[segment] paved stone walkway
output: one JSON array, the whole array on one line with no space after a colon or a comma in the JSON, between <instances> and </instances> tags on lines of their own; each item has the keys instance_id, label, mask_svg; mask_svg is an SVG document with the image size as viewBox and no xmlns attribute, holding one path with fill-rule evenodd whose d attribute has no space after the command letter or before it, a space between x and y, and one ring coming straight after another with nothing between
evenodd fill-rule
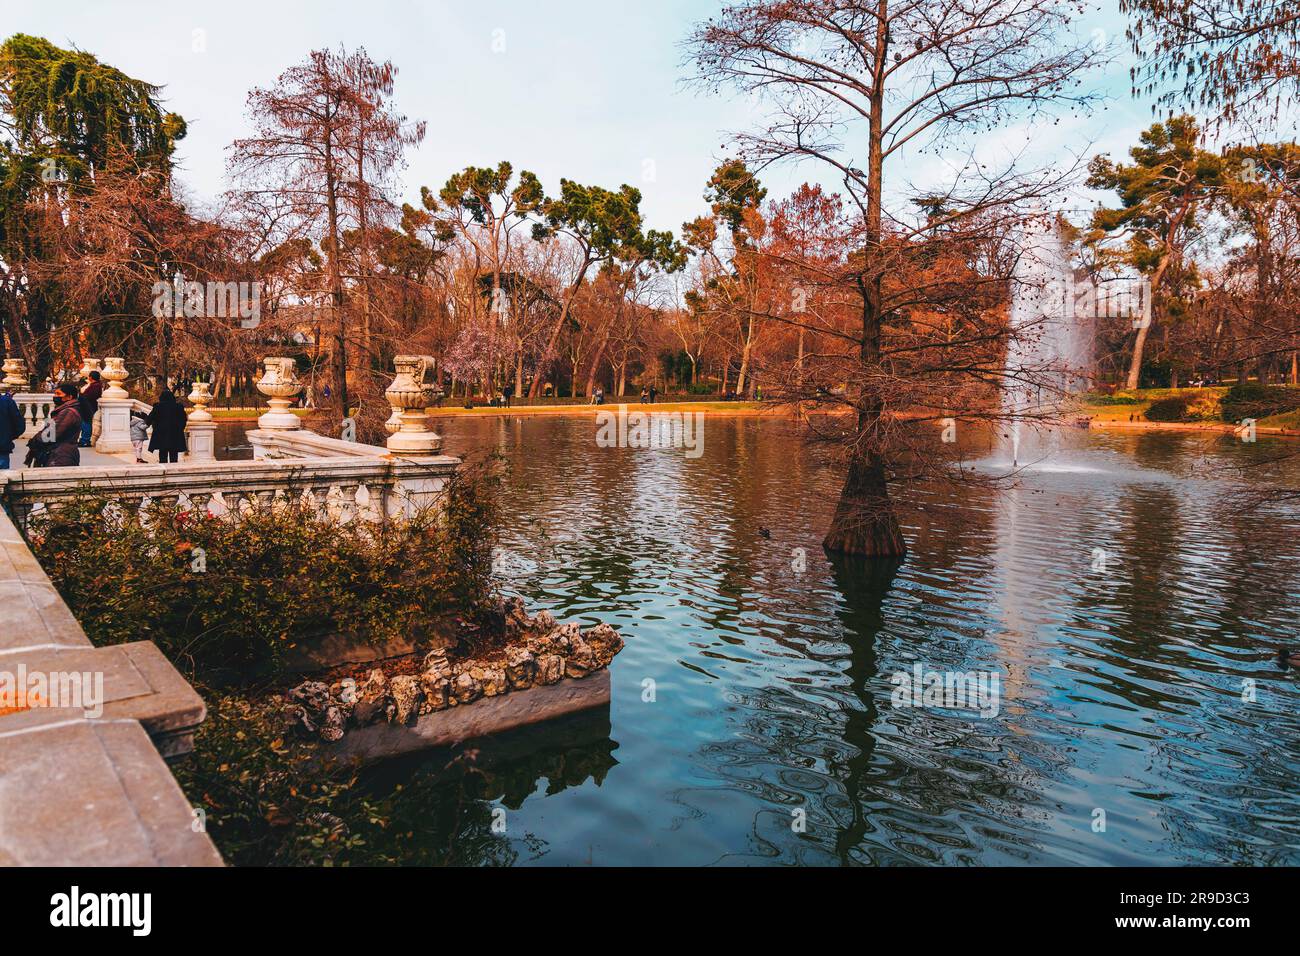
<instances>
[{"instance_id":1,"label":"paved stone walkway","mask_svg":"<svg viewBox=\"0 0 1300 956\"><path fill-rule=\"evenodd\" d=\"M80 448L80 464L84 466L97 466L104 467L135 463L134 453L127 453L110 455L99 452L92 448ZM26 439L17 439L15 449L11 456L11 465L13 470L23 470L28 444ZM156 453L146 452L143 456L151 463L156 463L157 459Z\"/></svg>"},{"instance_id":2,"label":"paved stone walkway","mask_svg":"<svg viewBox=\"0 0 1300 956\"><path fill-rule=\"evenodd\" d=\"M222 865L221 857L205 833L195 826L193 810L162 758L191 750L193 729L204 719L205 705L197 694L150 641L94 648L5 512L0 507L0 680L10 688L34 674L90 679L91 700L81 699L81 706L57 706L52 682L44 705L15 708L16 700L0 701L0 866Z\"/></svg>"}]
</instances>

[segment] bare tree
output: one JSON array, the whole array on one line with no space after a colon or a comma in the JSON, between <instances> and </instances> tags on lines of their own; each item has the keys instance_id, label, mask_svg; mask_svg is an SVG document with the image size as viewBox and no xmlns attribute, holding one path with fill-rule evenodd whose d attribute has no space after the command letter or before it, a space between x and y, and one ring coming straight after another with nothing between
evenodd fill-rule
<instances>
[{"instance_id":1,"label":"bare tree","mask_svg":"<svg viewBox=\"0 0 1300 956\"><path fill-rule=\"evenodd\" d=\"M315 50L302 62L281 73L271 89L254 89L247 99L254 135L237 140L230 146L229 171L245 198L277 203L299 220L301 231L319 241L325 255L324 280L332 314L332 355L337 403L342 416L349 415L348 382L349 323L343 240L347 227L358 229L363 272L369 268L371 214L383 192L383 181L400 160L402 148L422 138L423 124L412 125L390 111L384 101L392 89L392 64L375 65L362 49L355 52Z\"/></svg>"},{"instance_id":2,"label":"bare tree","mask_svg":"<svg viewBox=\"0 0 1300 956\"><path fill-rule=\"evenodd\" d=\"M985 130L1065 104L1081 106L1092 97L1075 89L1078 76L1103 55L1073 37L1068 27L1076 5L1043 0L754 0L733 5L696 29L688 44L699 82L709 87L727 86L764 98L774 110L768 128L739 135L740 148L759 167L778 160L814 159L837 171L862 218L851 270L860 309L860 328L852 337L856 358L844 397L856 420L848 440L848 474L825 545L831 551L882 557L903 555L906 547L888 493L894 428L887 411L901 411L898 399L916 399L916 389L902 387L886 335L886 322L917 295L902 289L892 301L886 300L885 278L891 264L929 238L1009 215L1011 209L1043 196L1054 183L1052 175L1027 178L970 164L934 205L939 214L917 218L885 213L885 196L904 185L898 170L906 151L940 139ZM975 377L989 374L986 366L976 362Z\"/></svg>"}]
</instances>

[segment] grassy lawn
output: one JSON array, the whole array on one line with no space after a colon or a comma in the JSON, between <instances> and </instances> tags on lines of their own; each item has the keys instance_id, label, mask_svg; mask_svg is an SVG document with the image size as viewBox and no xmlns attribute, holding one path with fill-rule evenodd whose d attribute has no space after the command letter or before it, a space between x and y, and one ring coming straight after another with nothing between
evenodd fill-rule
<instances>
[{"instance_id":1,"label":"grassy lawn","mask_svg":"<svg viewBox=\"0 0 1300 956\"><path fill-rule=\"evenodd\" d=\"M1146 416L1153 403L1162 399L1180 396L1204 399L1217 402L1223 398L1229 390L1227 386L1209 386L1211 387L1177 389L1159 388L1120 390L1109 396L1092 393L1081 396L1080 411L1088 415L1097 423L1149 422ZM1300 410L1258 419L1260 427L1295 429L1300 427ZM1216 420L1200 422L1180 423L1216 427L1226 423Z\"/></svg>"}]
</instances>

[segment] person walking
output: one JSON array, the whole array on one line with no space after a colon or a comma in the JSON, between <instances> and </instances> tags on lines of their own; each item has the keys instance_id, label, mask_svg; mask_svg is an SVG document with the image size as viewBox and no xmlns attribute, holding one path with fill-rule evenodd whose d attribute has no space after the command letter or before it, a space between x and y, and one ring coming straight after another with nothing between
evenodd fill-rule
<instances>
[{"instance_id":1,"label":"person walking","mask_svg":"<svg viewBox=\"0 0 1300 956\"><path fill-rule=\"evenodd\" d=\"M78 400L78 411L81 420L80 447L90 447L94 415L98 412L99 403L103 390L100 371L94 370L89 373L89 381L82 390Z\"/></svg>"},{"instance_id":2,"label":"person walking","mask_svg":"<svg viewBox=\"0 0 1300 956\"><path fill-rule=\"evenodd\" d=\"M514 392L514 385L508 382L503 389L504 407L509 408L511 407L511 402Z\"/></svg>"},{"instance_id":3,"label":"person walking","mask_svg":"<svg viewBox=\"0 0 1300 956\"><path fill-rule=\"evenodd\" d=\"M11 468L10 458L15 446L15 441L21 437L25 427L25 421L16 403L12 397L13 389L5 386L0 392L0 472Z\"/></svg>"},{"instance_id":4,"label":"person walking","mask_svg":"<svg viewBox=\"0 0 1300 956\"><path fill-rule=\"evenodd\" d=\"M640 397L640 404L646 404L648 399L649 391L647 387L643 386L641 390Z\"/></svg>"},{"instance_id":5,"label":"person walking","mask_svg":"<svg viewBox=\"0 0 1300 956\"><path fill-rule=\"evenodd\" d=\"M147 425L152 427L152 435L148 446L149 450L157 452L159 463L177 463L179 453L187 451L185 429L187 414L170 390L164 390L160 393L158 401L146 418Z\"/></svg>"},{"instance_id":6,"label":"person walking","mask_svg":"<svg viewBox=\"0 0 1300 956\"><path fill-rule=\"evenodd\" d=\"M656 398L658 393L657 387L652 384L649 389L649 401L652 405L656 402Z\"/></svg>"},{"instance_id":7,"label":"person walking","mask_svg":"<svg viewBox=\"0 0 1300 956\"><path fill-rule=\"evenodd\" d=\"M148 424L145 414L137 410L132 410L130 414L130 438L135 454L137 463L146 463L143 457L144 444L148 439Z\"/></svg>"}]
</instances>

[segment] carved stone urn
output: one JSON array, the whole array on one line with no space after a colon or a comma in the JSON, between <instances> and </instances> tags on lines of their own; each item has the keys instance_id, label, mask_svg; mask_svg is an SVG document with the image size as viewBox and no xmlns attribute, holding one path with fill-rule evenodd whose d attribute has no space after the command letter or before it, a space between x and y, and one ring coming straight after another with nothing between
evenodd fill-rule
<instances>
[{"instance_id":1,"label":"carved stone urn","mask_svg":"<svg viewBox=\"0 0 1300 956\"><path fill-rule=\"evenodd\" d=\"M270 410L258 419L259 428L266 430L294 430L301 427L298 417L290 411L292 404L291 399L301 391L302 385L296 377L296 362L290 357L266 357L264 361L264 375L256 384L257 389L269 399Z\"/></svg>"},{"instance_id":2,"label":"carved stone urn","mask_svg":"<svg viewBox=\"0 0 1300 956\"><path fill-rule=\"evenodd\" d=\"M83 365L79 372L79 378L88 380L90 376L90 372L100 370L101 363L100 359L90 358L88 357L84 359Z\"/></svg>"},{"instance_id":3,"label":"carved stone urn","mask_svg":"<svg viewBox=\"0 0 1300 956\"><path fill-rule=\"evenodd\" d=\"M3 383L5 387L21 391L26 389L28 385L28 377L26 372L24 360L19 358L6 358L3 363L3 370L4 374Z\"/></svg>"},{"instance_id":4,"label":"carved stone urn","mask_svg":"<svg viewBox=\"0 0 1300 956\"><path fill-rule=\"evenodd\" d=\"M101 398L111 400L122 400L130 398L128 392L121 384L129 377L124 358L118 357L104 358L104 368L100 374L107 383Z\"/></svg>"},{"instance_id":5,"label":"carved stone urn","mask_svg":"<svg viewBox=\"0 0 1300 956\"><path fill-rule=\"evenodd\" d=\"M427 413L429 389L425 378L433 363L427 356L400 355L394 358L396 376L384 394L399 421L398 429L388 438L386 445L390 451L412 454L432 454L441 449L441 438L428 427ZM391 417L387 424L392 425Z\"/></svg>"},{"instance_id":6,"label":"carved stone urn","mask_svg":"<svg viewBox=\"0 0 1300 956\"><path fill-rule=\"evenodd\" d=\"M193 388L187 397L194 407L187 417L190 422L211 422L214 418L207 408L213 397L210 390L210 386L208 382L196 380L193 384Z\"/></svg>"}]
</instances>

